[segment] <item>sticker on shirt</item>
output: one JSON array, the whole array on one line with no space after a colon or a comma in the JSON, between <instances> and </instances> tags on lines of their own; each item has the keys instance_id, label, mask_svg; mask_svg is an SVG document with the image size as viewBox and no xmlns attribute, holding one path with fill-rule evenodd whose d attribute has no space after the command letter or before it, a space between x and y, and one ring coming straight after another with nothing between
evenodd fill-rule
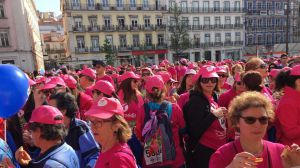
<instances>
[{"instance_id":1,"label":"sticker on shirt","mask_svg":"<svg viewBox=\"0 0 300 168\"><path fill-rule=\"evenodd\" d=\"M225 130L226 130L226 118L224 117L222 117L218 119L219 122L221 127ZM219 107L213 103L209 104L211 105L211 112L217 109Z\"/></svg>"}]
</instances>

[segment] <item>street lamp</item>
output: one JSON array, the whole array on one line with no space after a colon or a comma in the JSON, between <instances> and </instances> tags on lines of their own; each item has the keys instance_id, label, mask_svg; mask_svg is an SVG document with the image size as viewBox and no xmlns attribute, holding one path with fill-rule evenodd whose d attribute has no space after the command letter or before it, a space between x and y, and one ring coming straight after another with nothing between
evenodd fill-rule
<instances>
[{"instance_id":1,"label":"street lamp","mask_svg":"<svg viewBox=\"0 0 300 168\"><path fill-rule=\"evenodd\" d=\"M286 13L287 17L286 24L286 42L285 40L286 44L286 53L288 56L289 52L289 36L288 38L289 34L289 20L290 6L290 0L287 0L287 4L285 6Z\"/></svg>"}]
</instances>

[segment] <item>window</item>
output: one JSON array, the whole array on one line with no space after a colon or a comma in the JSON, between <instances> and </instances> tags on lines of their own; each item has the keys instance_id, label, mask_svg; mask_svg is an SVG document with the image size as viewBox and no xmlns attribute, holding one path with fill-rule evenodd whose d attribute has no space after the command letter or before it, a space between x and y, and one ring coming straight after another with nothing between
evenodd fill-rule
<instances>
[{"instance_id":1,"label":"window","mask_svg":"<svg viewBox=\"0 0 300 168\"><path fill-rule=\"evenodd\" d=\"M123 0L116 0L116 3L117 7L123 7Z\"/></svg>"},{"instance_id":2,"label":"window","mask_svg":"<svg viewBox=\"0 0 300 168\"><path fill-rule=\"evenodd\" d=\"M230 16L225 16L225 24L227 25L231 24L231 20Z\"/></svg>"},{"instance_id":3,"label":"window","mask_svg":"<svg viewBox=\"0 0 300 168\"><path fill-rule=\"evenodd\" d=\"M82 27L82 18L81 17L78 17L74 18L74 23L75 27L80 28Z\"/></svg>"},{"instance_id":4,"label":"window","mask_svg":"<svg viewBox=\"0 0 300 168\"><path fill-rule=\"evenodd\" d=\"M272 35L270 34L268 34L267 37L267 41L270 45L270 42L272 44L273 43L272 39Z\"/></svg>"},{"instance_id":5,"label":"window","mask_svg":"<svg viewBox=\"0 0 300 168\"><path fill-rule=\"evenodd\" d=\"M239 17L235 17L235 24L237 25L241 24L241 18Z\"/></svg>"},{"instance_id":6,"label":"window","mask_svg":"<svg viewBox=\"0 0 300 168\"><path fill-rule=\"evenodd\" d=\"M214 11L220 11L220 1L214 1Z\"/></svg>"},{"instance_id":7,"label":"window","mask_svg":"<svg viewBox=\"0 0 300 168\"><path fill-rule=\"evenodd\" d=\"M221 33L216 33L215 36L215 41L216 43L220 43L221 41Z\"/></svg>"},{"instance_id":8,"label":"window","mask_svg":"<svg viewBox=\"0 0 300 168\"><path fill-rule=\"evenodd\" d=\"M139 47L139 35L133 35L133 46L135 47Z\"/></svg>"},{"instance_id":9,"label":"window","mask_svg":"<svg viewBox=\"0 0 300 168\"><path fill-rule=\"evenodd\" d=\"M267 10L273 9L272 8L272 3L271 2L267 2Z\"/></svg>"},{"instance_id":10,"label":"window","mask_svg":"<svg viewBox=\"0 0 300 168\"><path fill-rule=\"evenodd\" d=\"M280 43L281 39L281 35L280 34L276 34L275 38L277 39L275 39L276 43Z\"/></svg>"},{"instance_id":11,"label":"window","mask_svg":"<svg viewBox=\"0 0 300 168\"><path fill-rule=\"evenodd\" d=\"M267 19L267 26L270 27L272 26L272 19Z\"/></svg>"},{"instance_id":12,"label":"window","mask_svg":"<svg viewBox=\"0 0 300 168\"><path fill-rule=\"evenodd\" d=\"M136 0L130 0L130 7L136 7Z\"/></svg>"},{"instance_id":13,"label":"window","mask_svg":"<svg viewBox=\"0 0 300 168\"><path fill-rule=\"evenodd\" d=\"M205 37L204 42L206 43L210 43L210 34L205 34Z\"/></svg>"},{"instance_id":14,"label":"window","mask_svg":"<svg viewBox=\"0 0 300 168\"><path fill-rule=\"evenodd\" d=\"M204 1L203 4L204 11L207 12L209 11L209 1Z\"/></svg>"},{"instance_id":15,"label":"window","mask_svg":"<svg viewBox=\"0 0 300 168\"><path fill-rule=\"evenodd\" d=\"M109 44L113 45L113 37L110 35L106 35L106 37L105 37L109 42Z\"/></svg>"},{"instance_id":16,"label":"window","mask_svg":"<svg viewBox=\"0 0 300 168\"><path fill-rule=\"evenodd\" d=\"M240 32L236 32L235 35L235 41L241 41L241 33Z\"/></svg>"},{"instance_id":17,"label":"window","mask_svg":"<svg viewBox=\"0 0 300 168\"><path fill-rule=\"evenodd\" d=\"M215 25L221 25L221 22L220 17L215 17Z\"/></svg>"},{"instance_id":18,"label":"window","mask_svg":"<svg viewBox=\"0 0 300 168\"><path fill-rule=\"evenodd\" d=\"M281 7L280 2L276 2L275 4L275 8L278 9L282 8Z\"/></svg>"},{"instance_id":19,"label":"window","mask_svg":"<svg viewBox=\"0 0 300 168\"><path fill-rule=\"evenodd\" d=\"M72 6L75 7L79 7L80 5L80 0L72 0Z\"/></svg>"},{"instance_id":20,"label":"window","mask_svg":"<svg viewBox=\"0 0 300 168\"><path fill-rule=\"evenodd\" d=\"M150 27L150 18L144 18L144 26L146 27Z\"/></svg>"},{"instance_id":21,"label":"window","mask_svg":"<svg viewBox=\"0 0 300 168\"><path fill-rule=\"evenodd\" d=\"M263 20L262 19L258 19L257 23L258 21L257 25L258 27L262 27L263 25Z\"/></svg>"},{"instance_id":22,"label":"window","mask_svg":"<svg viewBox=\"0 0 300 168\"><path fill-rule=\"evenodd\" d=\"M144 8L148 8L149 6L148 0L143 0L143 6Z\"/></svg>"},{"instance_id":23,"label":"window","mask_svg":"<svg viewBox=\"0 0 300 168\"><path fill-rule=\"evenodd\" d=\"M235 1L234 4L234 9L235 11L239 11L240 9L240 1Z\"/></svg>"},{"instance_id":24,"label":"window","mask_svg":"<svg viewBox=\"0 0 300 168\"><path fill-rule=\"evenodd\" d=\"M162 34L158 35L157 39L158 37L158 45L161 45L159 46L164 45L164 35L160 35Z\"/></svg>"},{"instance_id":25,"label":"window","mask_svg":"<svg viewBox=\"0 0 300 168\"><path fill-rule=\"evenodd\" d=\"M199 2L197 1L193 1L192 4L192 11L196 11L194 12L199 11Z\"/></svg>"},{"instance_id":26,"label":"window","mask_svg":"<svg viewBox=\"0 0 300 168\"><path fill-rule=\"evenodd\" d=\"M131 18L131 26L133 27L137 27L138 26L137 23L137 18Z\"/></svg>"},{"instance_id":27,"label":"window","mask_svg":"<svg viewBox=\"0 0 300 168\"><path fill-rule=\"evenodd\" d=\"M118 26L121 27L125 27L125 18L123 17L119 17L117 18L118 22Z\"/></svg>"},{"instance_id":28,"label":"window","mask_svg":"<svg viewBox=\"0 0 300 168\"><path fill-rule=\"evenodd\" d=\"M263 42L263 40L262 35L258 35L257 38L257 42L258 44L262 44Z\"/></svg>"},{"instance_id":29,"label":"window","mask_svg":"<svg viewBox=\"0 0 300 168\"><path fill-rule=\"evenodd\" d=\"M88 7L94 7L95 3L94 4L94 0L87 0L87 3Z\"/></svg>"},{"instance_id":30,"label":"window","mask_svg":"<svg viewBox=\"0 0 300 168\"><path fill-rule=\"evenodd\" d=\"M77 36L76 39L77 43L77 47L80 48L85 48L84 36Z\"/></svg>"},{"instance_id":31,"label":"window","mask_svg":"<svg viewBox=\"0 0 300 168\"><path fill-rule=\"evenodd\" d=\"M248 8L246 9L251 10L253 9L253 5L252 2L248 2L247 8L248 6Z\"/></svg>"},{"instance_id":32,"label":"window","mask_svg":"<svg viewBox=\"0 0 300 168\"><path fill-rule=\"evenodd\" d=\"M247 43L249 44L253 44L253 37L252 36L248 36Z\"/></svg>"},{"instance_id":33,"label":"window","mask_svg":"<svg viewBox=\"0 0 300 168\"><path fill-rule=\"evenodd\" d=\"M257 2L257 9L262 9L262 3L261 2Z\"/></svg>"},{"instance_id":34,"label":"window","mask_svg":"<svg viewBox=\"0 0 300 168\"><path fill-rule=\"evenodd\" d=\"M182 1L181 4L181 6L182 12L186 12L187 10L187 2L186 1Z\"/></svg>"},{"instance_id":35,"label":"window","mask_svg":"<svg viewBox=\"0 0 300 168\"><path fill-rule=\"evenodd\" d=\"M105 17L104 19L104 23L105 27L110 27L111 25L111 19L109 17Z\"/></svg>"},{"instance_id":36,"label":"window","mask_svg":"<svg viewBox=\"0 0 300 168\"><path fill-rule=\"evenodd\" d=\"M157 18L157 25L160 26L162 25L162 18Z\"/></svg>"},{"instance_id":37,"label":"window","mask_svg":"<svg viewBox=\"0 0 300 168\"><path fill-rule=\"evenodd\" d=\"M0 3L0 18L1 18L5 17L4 10L4 8L3 3Z\"/></svg>"},{"instance_id":38,"label":"window","mask_svg":"<svg viewBox=\"0 0 300 168\"><path fill-rule=\"evenodd\" d=\"M200 25L199 21L199 17L193 17L193 25Z\"/></svg>"},{"instance_id":39,"label":"window","mask_svg":"<svg viewBox=\"0 0 300 168\"><path fill-rule=\"evenodd\" d=\"M102 6L104 7L108 7L108 0L102 0Z\"/></svg>"},{"instance_id":40,"label":"window","mask_svg":"<svg viewBox=\"0 0 300 168\"><path fill-rule=\"evenodd\" d=\"M224 1L224 11L230 11L230 1Z\"/></svg>"},{"instance_id":41,"label":"window","mask_svg":"<svg viewBox=\"0 0 300 168\"><path fill-rule=\"evenodd\" d=\"M97 36L91 36L91 42L92 48L96 48L99 47L99 37Z\"/></svg>"},{"instance_id":42,"label":"window","mask_svg":"<svg viewBox=\"0 0 300 168\"><path fill-rule=\"evenodd\" d=\"M225 42L231 42L231 33L225 33Z\"/></svg>"},{"instance_id":43,"label":"window","mask_svg":"<svg viewBox=\"0 0 300 168\"><path fill-rule=\"evenodd\" d=\"M204 25L210 25L210 17L204 17Z\"/></svg>"},{"instance_id":44,"label":"window","mask_svg":"<svg viewBox=\"0 0 300 168\"><path fill-rule=\"evenodd\" d=\"M9 45L8 32L4 31L0 31L0 47L8 47Z\"/></svg>"},{"instance_id":45,"label":"window","mask_svg":"<svg viewBox=\"0 0 300 168\"><path fill-rule=\"evenodd\" d=\"M281 19L277 18L275 20L275 25L278 26L280 25L280 20Z\"/></svg>"},{"instance_id":46,"label":"window","mask_svg":"<svg viewBox=\"0 0 300 168\"><path fill-rule=\"evenodd\" d=\"M188 25L189 19L188 21L188 17L182 17L182 24L184 25Z\"/></svg>"},{"instance_id":47,"label":"window","mask_svg":"<svg viewBox=\"0 0 300 168\"><path fill-rule=\"evenodd\" d=\"M126 35L121 35L119 36L120 42L120 47L126 47L127 45L126 39Z\"/></svg>"},{"instance_id":48,"label":"window","mask_svg":"<svg viewBox=\"0 0 300 168\"><path fill-rule=\"evenodd\" d=\"M150 34L146 34L145 38L146 42L147 47L148 46L151 46L152 44L152 35Z\"/></svg>"},{"instance_id":49,"label":"window","mask_svg":"<svg viewBox=\"0 0 300 168\"><path fill-rule=\"evenodd\" d=\"M97 26L97 18L95 17L90 17L88 18L89 20L90 26L93 27Z\"/></svg>"}]
</instances>

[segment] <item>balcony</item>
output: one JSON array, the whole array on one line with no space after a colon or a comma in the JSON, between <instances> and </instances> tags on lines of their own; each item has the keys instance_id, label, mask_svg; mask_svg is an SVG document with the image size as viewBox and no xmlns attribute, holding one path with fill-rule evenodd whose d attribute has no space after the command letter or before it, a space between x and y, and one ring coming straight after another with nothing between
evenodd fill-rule
<instances>
[{"instance_id":1,"label":"balcony","mask_svg":"<svg viewBox=\"0 0 300 168\"><path fill-rule=\"evenodd\" d=\"M141 25L130 25L129 28L130 31L136 31L141 30Z\"/></svg>"},{"instance_id":2,"label":"balcony","mask_svg":"<svg viewBox=\"0 0 300 168\"><path fill-rule=\"evenodd\" d=\"M244 25L242 24L234 24L234 28L237 29L242 29Z\"/></svg>"},{"instance_id":3,"label":"balcony","mask_svg":"<svg viewBox=\"0 0 300 168\"><path fill-rule=\"evenodd\" d=\"M224 44L224 46L233 46L233 42L231 41L225 41Z\"/></svg>"},{"instance_id":4,"label":"balcony","mask_svg":"<svg viewBox=\"0 0 300 168\"><path fill-rule=\"evenodd\" d=\"M165 30L166 29L166 25L162 24L163 25L155 25L155 30Z\"/></svg>"},{"instance_id":5,"label":"balcony","mask_svg":"<svg viewBox=\"0 0 300 168\"><path fill-rule=\"evenodd\" d=\"M128 45L120 45L122 46L118 46L117 49L119 51L131 51L131 47Z\"/></svg>"},{"instance_id":6,"label":"balcony","mask_svg":"<svg viewBox=\"0 0 300 168\"><path fill-rule=\"evenodd\" d=\"M88 26L88 31L91 32L100 32L100 26L98 25L94 25L92 26Z\"/></svg>"},{"instance_id":7,"label":"balcony","mask_svg":"<svg viewBox=\"0 0 300 168\"><path fill-rule=\"evenodd\" d=\"M215 8L217 7L213 8L208 8L192 7L188 7L184 8L181 8L181 12L184 13L243 13L244 10L241 8ZM168 11L170 14L172 11L172 10L170 7Z\"/></svg>"},{"instance_id":8,"label":"balcony","mask_svg":"<svg viewBox=\"0 0 300 168\"><path fill-rule=\"evenodd\" d=\"M192 47L195 48L201 48L201 44L199 42L195 42L197 43L194 43Z\"/></svg>"},{"instance_id":9,"label":"balcony","mask_svg":"<svg viewBox=\"0 0 300 168\"><path fill-rule=\"evenodd\" d=\"M221 42L214 42L214 47L222 47L223 45L223 43Z\"/></svg>"},{"instance_id":10,"label":"balcony","mask_svg":"<svg viewBox=\"0 0 300 168\"><path fill-rule=\"evenodd\" d=\"M223 29L224 28L223 24L215 24L214 27L214 29Z\"/></svg>"},{"instance_id":11,"label":"balcony","mask_svg":"<svg viewBox=\"0 0 300 168\"><path fill-rule=\"evenodd\" d=\"M64 48L58 49L45 48L47 49L45 50L47 54L54 54L61 53L65 53L65 49Z\"/></svg>"},{"instance_id":12,"label":"balcony","mask_svg":"<svg viewBox=\"0 0 300 168\"><path fill-rule=\"evenodd\" d=\"M155 45L157 46L154 48L159 49L167 49L168 47L168 45L164 43L160 43Z\"/></svg>"},{"instance_id":13,"label":"balcony","mask_svg":"<svg viewBox=\"0 0 300 168\"><path fill-rule=\"evenodd\" d=\"M233 24L224 24L224 29L233 29L234 25L233 27Z\"/></svg>"},{"instance_id":14,"label":"balcony","mask_svg":"<svg viewBox=\"0 0 300 168\"><path fill-rule=\"evenodd\" d=\"M155 49L155 45L154 45L151 43L147 44L145 44L145 49L148 50L154 50Z\"/></svg>"},{"instance_id":15,"label":"balcony","mask_svg":"<svg viewBox=\"0 0 300 168\"><path fill-rule=\"evenodd\" d=\"M202 25L192 25L191 28L193 30L202 30L203 29Z\"/></svg>"},{"instance_id":16,"label":"balcony","mask_svg":"<svg viewBox=\"0 0 300 168\"><path fill-rule=\"evenodd\" d=\"M88 47L79 47L81 48L76 47L75 50L76 55L77 54L88 53Z\"/></svg>"},{"instance_id":17,"label":"balcony","mask_svg":"<svg viewBox=\"0 0 300 168\"><path fill-rule=\"evenodd\" d=\"M212 25L203 25L203 30L209 30L214 28L214 26Z\"/></svg>"},{"instance_id":18,"label":"balcony","mask_svg":"<svg viewBox=\"0 0 300 168\"><path fill-rule=\"evenodd\" d=\"M100 46L95 47L97 46L93 47L90 47L90 53L100 53L101 51L101 50Z\"/></svg>"},{"instance_id":19,"label":"balcony","mask_svg":"<svg viewBox=\"0 0 300 168\"><path fill-rule=\"evenodd\" d=\"M155 29L154 25L143 25L141 26L142 30L146 31L150 31L155 30Z\"/></svg>"},{"instance_id":20,"label":"balcony","mask_svg":"<svg viewBox=\"0 0 300 168\"><path fill-rule=\"evenodd\" d=\"M205 48L209 48L214 46L215 45L211 42L206 42L204 43L203 44L202 42L201 47Z\"/></svg>"},{"instance_id":21,"label":"balcony","mask_svg":"<svg viewBox=\"0 0 300 168\"><path fill-rule=\"evenodd\" d=\"M111 25L103 25L102 28L103 31L115 31L115 26Z\"/></svg>"},{"instance_id":22,"label":"balcony","mask_svg":"<svg viewBox=\"0 0 300 168\"><path fill-rule=\"evenodd\" d=\"M86 30L85 26L81 25L82 26L72 26L72 30L75 32L85 32Z\"/></svg>"},{"instance_id":23,"label":"balcony","mask_svg":"<svg viewBox=\"0 0 300 168\"><path fill-rule=\"evenodd\" d=\"M132 4L113 4L87 3L65 3L63 6L63 10L72 10L79 11L77 10L88 11L93 11L97 10L106 11L139 11L137 10L143 11L147 10L148 11L166 11L166 6L164 5L158 5Z\"/></svg>"},{"instance_id":24,"label":"balcony","mask_svg":"<svg viewBox=\"0 0 300 168\"><path fill-rule=\"evenodd\" d=\"M128 25L117 25L116 28L117 31L128 31L129 29L128 30Z\"/></svg>"},{"instance_id":25,"label":"balcony","mask_svg":"<svg viewBox=\"0 0 300 168\"><path fill-rule=\"evenodd\" d=\"M242 46L243 45L243 41L235 41L234 44L236 46Z\"/></svg>"}]
</instances>

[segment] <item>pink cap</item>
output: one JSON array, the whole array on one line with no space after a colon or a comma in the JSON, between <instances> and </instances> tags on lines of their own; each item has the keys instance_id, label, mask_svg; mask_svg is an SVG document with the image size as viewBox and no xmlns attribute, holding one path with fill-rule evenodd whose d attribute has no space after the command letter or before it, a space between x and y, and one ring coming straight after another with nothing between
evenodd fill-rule
<instances>
[{"instance_id":1,"label":"pink cap","mask_svg":"<svg viewBox=\"0 0 300 168\"><path fill-rule=\"evenodd\" d=\"M87 69L83 69L80 73L80 75L88 76L89 77L93 79L96 79L96 73L93 69L89 68L85 68Z\"/></svg>"},{"instance_id":2,"label":"pink cap","mask_svg":"<svg viewBox=\"0 0 300 168\"><path fill-rule=\"evenodd\" d=\"M227 73L227 71L226 66L219 66L217 67L216 68L216 72L223 73Z\"/></svg>"},{"instance_id":3,"label":"pink cap","mask_svg":"<svg viewBox=\"0 0 300 168\"><path fill-rule=\"evenodd\" d=\"M112 93L115 92L114 86L109 82L105 80L100 80L93 86L92 90L96 90L95 89L107 95L112 96Z\"/></svg>"},{"instance_id":4,"label":"pink cap","mask_svg":"<svg viewBox=\"0 0 300 168\"><path fill-rule=\"evenodd\" d=\"M197 67L192 61L188 66L189 69L193 69Z\"/></svg>"},{"instance_id":5,"label":"pink cap","mask_svg":"<svg viewBox=\"0 0 300 168\"><path fill-rule=\"evenodd\" d=\"M152 74L153 74L152 69L148 67L143 68L141 69L142 71L146 70L150 72Z\"/></svg>"},{"instance_id":6,"label":"pink cap","mask_svg":"<svg viewBox=\"0 0 300 168\"><path fill-rule=\"evenodd\" d=\"M26 73L24 73L25 75L28 79L29 85L32 86L36 84L36 82L30 78L29 77Z\"/></svg>"},{"instance_id":7,"label":"pink cap","mask_svg":"<svg viewBox=\"0 0 300 168\"><path fill-rule=\"evenodd\" d=\"M181 58L179 62L182 64L187 65L188 61L187 59L183 58Z\"/></svg>"},{"instance_id":8,"label":"pink cap","mask_svg":"<svg viewBox=\"0 0 300 168\"><path fill-rule=\"evenodd\" d=\"M193 69L187 69L185 73L185 75L190 75L190 74L194 75L198 73Z\"/></svg>"},{"instance_id":9,"label":"pink cap","mask_svg":"<svg viewBox=\"0 0 300 168\"><path fill-rule=\"evenodd\" d=\"M151 68L153 70L158 70L159 69L157 65L152 65Z\"/></svg>"},{"instance_id":10,"label":"pink cap","mask_svg":"<svg viewBox=\"0 0 300 168\"><path fill-rule=\"evenodd\" d=\"M204 78L217 78L219 77L217 73L216 72L216 68L213 66L203 66L199 71L199 72L203 79Z\"/></svg>"},{"instance_id":11,"label":"pink cap","mask_svg":"<svg viewBox=\"0 0 300 168\"><path fill-rule=\"evenodd\" d=\"M46 77L42 76L38 76L40 77L37 77L35 82L37 83L35 84L44 83L46 81Z\"/></svg>"},{"instance_id":12,"label":"pink cap","mask_svg":"<svg viewBox=\"0 0 300 168\"><path fill-rule=\"evenodd\" d=\"M97 118L104 119L108 119L112 117L114 115L119 115L124 116L124 111L122 106L118 99L114 98L109 98L103 97L93 104L91 108L87 111L85 112L85 116L95 117Z\"/></svg>"},{"instance_id":13,"label":"pink cap","mask_svg":"<svg viewBox=\"0 0 300 168\"><path fill-rule=\"evenodd\" d=\"M162 78L165 84L166 83L170 81L173 83L175 82L179 82L173 79L172 78L170 74L171 73L169 73L165 71L161 71L157 73L158 76L159 74Z\"/></svg>"},{"instance_id":14,"label":"pink cap","mask_svg":"<svg viewBox=\"0 0 300 168\"><path fill-rule=\"evenodd\" d=\"M271 77L276 78L280 71L280 69L272 69L269 74Z\"/></svg>"},{"instance_id":15,"label":"pink cap","mask_svg":"<svg viewBox=\"0 0 300 168\"><path fill-rule=\"evenodd\" d=\"M162 61L159 65L160 67L164 67L166 64L163 62Z\"/></svg>"},{"instance_id":16,"label":"pink cap","mask_svg":"<svg viewBox=\"0 0 300 168\"><path fill-rule=\"evenodd\" d=\"M122 82L123 81L130 78L136 79L140 79L140 76L136 75L134 72L130 71L128 72L126 72L118 78L118 81Z\"/></svg>"},{"instance_id":17,"label":"pink cap","mask_svg":"<svg viewBox=\"0 0 300 168\"><path fill-rule=\"evenodd\" d=\"M293 76L300 76L300 65L298 65L294 66L291 70L291 71L290 75Z\"/></svg>"},{"instance_id":18,"label":"pink cap","mask_svg":"<svg viewBox=\"0 0 300 168\"><path fill-rule=\"evenodd\" d=\"M64 87L66 87L66 85L63 79L60 77L54 76L56 77L51 77L46 79L45 84L45 86L40 90L46 90L54 88L58 85L60 85Z\"/></svg>"},{"instance_id":19,"label":"pink cap","mask_svg":"<svg viewBox=\"0 0 300 168\"><path fill-rule=\"evenodd\" d=\"M40 106L34 110L33 111L29 122L31 123L35 122L43 124L62 124L63 122L63 114L55 107L47 105L43 105L41 106Z\"/></svg>"},{"instance_id":20,"label":"pink cap","mask_svg":"<svg viewBox=\"0 0 300 168\"><path fill-rule=\"evenodd\" d=\"M117 79L120 75L116 73L115 73L110 76L114 79Z\"/></svg>"},{"instance_id":21,"label":"pink cap","mask_svg":"<svg viewBox=\"0 0 300 168\"><path fill-rule=\"evenodd\" d=\"M74 89L77 87L77 82L73 76L69 75L65 75L62 77L64 81L69 88Z\"/></svg>"},{"instance_id":22,"label":"pink cap","mask_svg":"<svg viewBox=\"0 0 300 168\"><path fill-rule=\"evenodd\" d=\"M155 76L151 76L147 77L145 85L145 88L148 93L152 93L153 91L151 90L155 87L161 90L162 89L164 88L164 82L161 76L157 75L153 75Z\"/></svg>"}]
</instances>

